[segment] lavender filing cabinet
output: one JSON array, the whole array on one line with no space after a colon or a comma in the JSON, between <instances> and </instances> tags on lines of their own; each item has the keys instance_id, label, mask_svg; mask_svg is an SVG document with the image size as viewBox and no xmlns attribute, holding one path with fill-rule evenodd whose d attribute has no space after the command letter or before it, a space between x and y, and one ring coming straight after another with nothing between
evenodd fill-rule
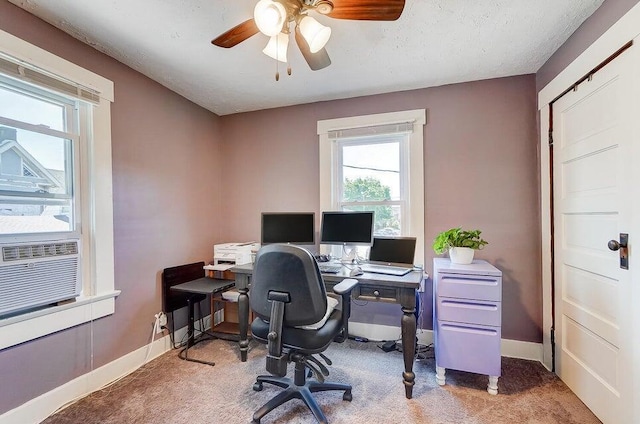
<instances>
[{"instance_id":1,"label":"lavender filing cabinet","mask_svg":"<svg viewBox=\"0 0 640 424\"><path fill-rule=\"evenodd\" d=\"M501 372L501 318L502 272L484 260L475 260L469 265L452 264L448 258L434 258L433 281L433 298L434 302L433 315L436 368L436 379L439 385L445 385L445 369L451 369L488 375L489 379L487 392L494 395L498 392L497 382Z\"/></svg>"}]
</instances>

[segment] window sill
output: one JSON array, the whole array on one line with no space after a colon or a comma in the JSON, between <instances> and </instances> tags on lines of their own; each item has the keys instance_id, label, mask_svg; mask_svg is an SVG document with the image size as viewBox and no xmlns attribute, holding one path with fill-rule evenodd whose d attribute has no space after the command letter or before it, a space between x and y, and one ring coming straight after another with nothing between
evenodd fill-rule
<instances>
[{"instance_id":1,"label":"window sill","mask_svg":"<svg viewBox=\"0 0 640 424\"><path fill-rule=\"evenodd\" d=\"M24 314L0 320L0 350L59 331L97 319L115 313L115 298L120 294L120 290L116 290L92 296L80 296L74 302Z\"/></svg>"}]
</instances>

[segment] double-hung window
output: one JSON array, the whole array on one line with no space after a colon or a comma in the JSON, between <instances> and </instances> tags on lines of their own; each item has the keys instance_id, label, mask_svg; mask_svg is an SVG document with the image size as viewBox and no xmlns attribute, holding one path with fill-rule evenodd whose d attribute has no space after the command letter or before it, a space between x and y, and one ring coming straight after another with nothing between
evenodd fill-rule
<instances>
[{"instance_id":1,"label":"double-hung window","mask_svg":"<svg viewBox=\"0 0 640 424\"><path fill-rule=\"evenodd\" d=\"M113 98L113 82L54 55L0 30L0 349L30 340L111 314L115 311L115 297L119 294L114 285L113 216L111 165L111 126L110 109Z\"/></svg>"},{"instance_id":2,"label":"double-hung window","mask_svg":"<svg viewBox=\"0 0 640 424\"><path fill-rule=\"evenodd\" d=\"M408 176L406 160L407 154L408 134L403 132L395 134L337 138L336 143L337 156L335 201L337 210L362 211L371 210L375 211L374 235L389 236L401 236L403 228L407 227L407 208L410 203L406 192Z\"/></svg>"},{"instance_id":3,"label":"double-hung window","mask_svg":"<svg viewBox=\"0 0 640 424\"><path fill-rule=\"evenodd\" d=\"M79 177L79 110L88 106L48 91L0 75L0 236L18 240L41 240L45 238L79 238L80 220L76 207L80 204Z\"/></svg>"},{"instance_id":4,"label":"double-hung window","mask_svg":"<svg viewBox=\"0 0 640 424\"><path fill-rule=\"evenodd\" d=\"M358 211L371 210L375 211L374 236L413 236L417 237L416 259L420 264L424 259L424 210L423 131L425 120L425 110L414 110L401 112L319 121L318 128L320 147L320 170L321 210ZM360 249L359 253L363 256L367 253Z\"/></svg>"}]
</instances>

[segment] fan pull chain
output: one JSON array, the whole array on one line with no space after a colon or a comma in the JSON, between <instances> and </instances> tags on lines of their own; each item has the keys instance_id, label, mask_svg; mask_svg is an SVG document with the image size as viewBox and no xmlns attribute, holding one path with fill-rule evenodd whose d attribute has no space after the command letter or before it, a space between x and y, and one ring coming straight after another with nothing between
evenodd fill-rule
<instances>
[{"instance_id":1,"label":"fan pull chain","mask_svg":"<svg viewBox=\"0 0 640 424\"><path fill-rule=\"evenodd\" d=\"M278 47L279 39L276 38L276 58L275 63L276 61L276 67L275 80L279 82L280 77L279 70L279 66L278 61L279 63L278 56L279 49ZM290 65L287 61L287 75L291 75L292 74L292 70Z\"/></svg>"}]
</instances>

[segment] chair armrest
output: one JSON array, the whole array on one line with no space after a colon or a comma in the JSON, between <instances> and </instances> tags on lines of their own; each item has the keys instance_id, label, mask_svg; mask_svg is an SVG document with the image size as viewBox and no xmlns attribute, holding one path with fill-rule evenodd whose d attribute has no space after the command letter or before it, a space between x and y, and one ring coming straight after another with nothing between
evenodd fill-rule
<instances>
[{"instance_id":1,"label":"chair armrest","mask_svg":"<svg viewBox=\"0 0 640 424\"><path fill-rule=\"evenodd\" d=\"M355 288L358 283L358 280L354 279L345 279L333 287L333 292L340 295L349 294Z\"/></svg>"}]
</instances>

